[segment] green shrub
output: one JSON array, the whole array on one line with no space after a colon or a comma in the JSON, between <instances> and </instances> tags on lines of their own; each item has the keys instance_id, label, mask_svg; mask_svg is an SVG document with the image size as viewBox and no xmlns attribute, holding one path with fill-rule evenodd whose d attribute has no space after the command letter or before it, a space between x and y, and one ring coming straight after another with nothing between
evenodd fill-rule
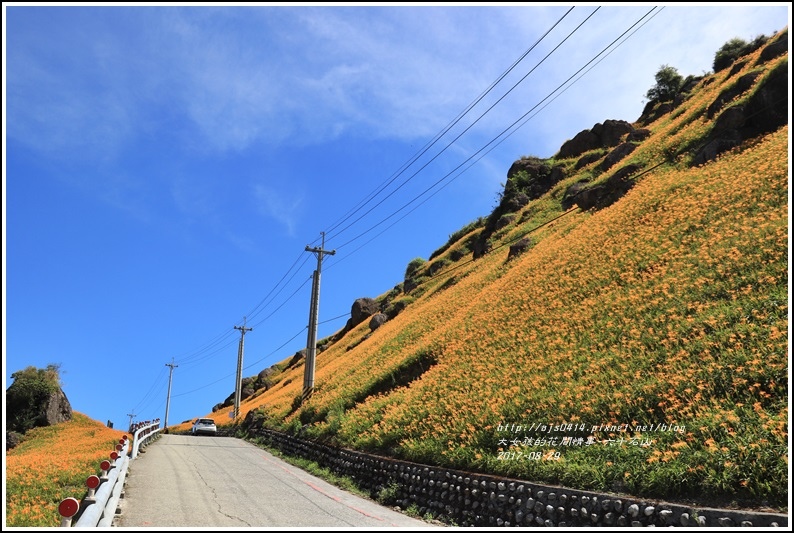
<instances>
[{"instance_id":1,"label":"green shrub","mask_svg":"<svg viewBox=\"0 0 794 533\"><path fill-rule=\"evenodd\" d=\"M662 65L655 75L656 84L646 93L646 97L651 101L656 101L660 102L671 101L676 97L683 83L683 77L679 74L677 69L668 65Z\"/></svg>"},{"instance_id":2,"label":"green shrub","mask_svg":"<svg viewBox=\"0 0 794 533\"><path fill-rule=\"evenodd\" d=\"M716 73L730 66L736 59L742 55L743 51L747 44L743 39L737 38L733 38L725 43L716 53L713 63L713 71Z\"/></svg>"},{"instance_id":3,"label":"green shrub","mask_svg":"<svg viewBox=\"0 0 794 533\"><path fill-rule=\"evenodd\" d=\"M405 279L409 279L413 277L416 272L426 263L426 260L420 257L417 257L409 262L406 268L405 275Z\"/></svg>"},{"instance_id":4,"label":"green shrub","mask_svg":"<svg viewBox=\"0 0 794 533\"><path fill-rule=\"evenodd\" d=\"M398 483L392 481L386 486L382 487L378 493L377 497L377 501L382 505L391 505L395 503L398 495L400 487Z\"/></svg>"},{"instance_id":5,"label":"green shrub","mask_svg":"<svg viewBox=\"0 0 794 533\"><path fill-rule=\"evenodd\" d=\"M39 369L33 366L29 366L23 370L14 373L10 376L14 381L6 393L6 404L7 426L10 430L23 433L34 427L44 425L45 422L39 419L42 407L53 393L60 389L59 365L51 364L45 369Z\"/></svg>"},{"instance_id":6,"label":"green shrub","mask_svg":"<svg viewBox=\"0 0 794 533\"><path fill-rule=\"evenodd\" d=\"M742 39L737 37L728 41L716 52L713 64L713 71L716 73L732 65L737 59L754 51L761 47L767 42L768 38L763 35L759 35L749 43Z\"/></svg>"}]
</instances>

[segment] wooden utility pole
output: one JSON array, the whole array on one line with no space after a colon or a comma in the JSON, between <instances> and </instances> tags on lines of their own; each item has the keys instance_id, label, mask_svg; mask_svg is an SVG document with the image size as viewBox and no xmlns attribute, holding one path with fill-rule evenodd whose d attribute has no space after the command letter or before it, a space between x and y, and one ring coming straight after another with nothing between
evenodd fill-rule
<instances>
[{"instance_id":1,"label":"wooden utility pole","mask_svg":"<svg viewBox=\"0 0 794 533\"><path fill-rule=\"evenodd\" d=\"M317 269L313 272L312 295L310 306L307 344L305 364L304 385L302 396L303 401L309 398L313 391L316 353L317 332L319 309L320 281L323 255L335 255L335 250L328 251L324 250L325 237L325 233L321 232L322 242L320 248L313 248L307 245L305 251L316 253L317 259Z\"/></svg>"},{"instance_id":2,"label":"wooden utility pole","mask_svg":"<svg viewBox=\"0 0 794 533\"><path fill-rule=\"evenodd\" d=\"M236 419L240 413L241 390L244 344L244 336L247 331L252 331L252 328L245 327L246 317L244 317L244 323L243 327L237 326L233 328L241 331L241 338L239 342L236 381L233 418Z\"/></svg>"}]
</instances>

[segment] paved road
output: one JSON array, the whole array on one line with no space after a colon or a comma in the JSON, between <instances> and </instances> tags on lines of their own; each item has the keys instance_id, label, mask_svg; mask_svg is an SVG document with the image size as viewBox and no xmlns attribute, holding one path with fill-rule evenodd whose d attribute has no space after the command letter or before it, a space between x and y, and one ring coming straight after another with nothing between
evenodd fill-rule
<instances>
[{"instance_id":1,"label":"paved road","mask_svg":"<svg viewBox=\"0 0 794 533\"><path fill-rule=\"evenodd\" d=\"M165 435L146 448L144 453L130 464L124 496L120 501L121 513L113 525L125 527L308 527L427 528L431 525L346 492L287 463L243 440L227 437Z\"/></svg>"}]
</instances>

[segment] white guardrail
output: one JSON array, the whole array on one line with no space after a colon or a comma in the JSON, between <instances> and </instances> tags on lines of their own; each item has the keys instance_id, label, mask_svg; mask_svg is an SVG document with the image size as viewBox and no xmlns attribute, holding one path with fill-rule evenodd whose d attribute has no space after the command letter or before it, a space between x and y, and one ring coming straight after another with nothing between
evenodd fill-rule
<instances>
[{"instance_id":1,"label":"white guardrail","mask_svg":"<svg viewBox=\"0 0 794 533\"><path fill-rule=\"evenodd\" d=\"M82 502L72 497L64 499L59 505L58 510L61 517L61 527L110 527L114 518L130 462L135 459L143 448L155 440L161 434L160 419L135 424L132 428L133 436L131 452L127 434L122 438L110 454L110 460L105 460L100 464L101 476L91 475L85 481L89 491Z\"/></svg>"}]
</instances>

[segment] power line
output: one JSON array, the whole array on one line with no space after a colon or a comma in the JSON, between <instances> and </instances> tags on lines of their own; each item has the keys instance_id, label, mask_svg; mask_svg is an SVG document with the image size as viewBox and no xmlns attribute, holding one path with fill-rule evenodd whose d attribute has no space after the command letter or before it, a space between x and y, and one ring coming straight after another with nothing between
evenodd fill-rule
<instances>
[{"instance_id":1,"label":"power line","mask_svg":"<svg viewBox=\"0 0 794 533\"><path fill-rule=\"evenodd\" d=\"M154 398L155 390L159 390L158 386L162 381L164 385L165 371L162 367L160 372L155 380L149 390L132 410L133 412L138 411L145 411L145 410Z\"/></svg>"},{"instance_id":2,"label":"power line","mask_svg":"<svg viewBox=\"0 0 794 533\"><path fill-rule=\"evenodd\" d=\"M528 235L571 213L578 211L579 207L573 207L568 210L533 228L522 233L517 236L503 242L499 245L485 252L484 255L488 255L504 247L517 242ZM445 270L438 272L431 276L433 278L439 277L478 260L479 259L472 259ZM669 162L669 160L665 160L631 177L634 182L638 178Z\"/></svg>"},{"instance_id":3,"label":"power line","mask_svg":"<svg viewBox=\"0 0 794 533\"><path fill-rule=\"evenodd\" d=\"M259 325L261 324L270 318L293 298L294 298L301 289L308 283L311 278L307 278L284 302L275 309L268 315L254 325Z\"/></svg>"},{"instance_id":4,"label":"power line","mask_svg":"<svg viewBox=\"0 0 794 533\"><path fill-rule=\"evenodd\" d=\"M284 287L273 295L273 293L278 286L282 283L287 276L293 269L298 262L303 258L303 261L290 278L285 284L285 286L290 282L306 262L309 259L302 254L300 254L282 277L270 291L247 315L252 318L258 314L263 309L259 309L265 302L272 293L274 299L281 291Z\"/></svg>"},{"instance_id":5,"label":"power line","mask_svg":"<svg viewBox=\"0 0 794 533\"><path fill-rule=\"evenodd\" d=\"M228 348L234 343L233 332L228 330L219 335L202 347L191 352L186 352L185 356L179 358L181 364L188 366L192 366L208 359L214 355ZM307 260L304 256L302 263L293 273L284 285L277 292L276 290L294 268L303 255L301 254L272 289L252 310L248 316L255 316L263 311L286 287L300 270ZM277 309L277 310L287 303L283 302ZM273 315L272 312L266 319ZM270 302L266 302L270 296ZM265 320L263 320L256 324L259 324Z\"/></svg>"},{"instance_id":6,"label":"power line","mask_svg":"<svg viewBox=\"0 0 794 533\"><path fill-rule=\"evenodd\" d=\"M407 207L416 201L449 177L480 153L484 151L498 139L503 136L558 91L567 84L577 75L607 50L611 47L635 26L657 8L653 8L630 27L611 43L589 61L576 72L523 115L481 148L436 182L395 211L380 221L351 239L342 244L338 245L336 249L340 249L365 235L394 216ZM590 17L587 18L567 36L566 40L582 26ZM548 58L562 43L548 54L541 62ZM499 143L487 150L483 155L494 149ZM523 126L526 122L525 120L519 127ZM461 176L462 172L455 177ZM518 128L509 134L514 133Z\"/></svg>"},{"instance_id":7,"label":"power line","mask_svg":"<svg viewBox=\"0 0 794 533\"><path fill-rule=\"evenodd\" d=\"M528 115L541 104L545 101L548 100L551 95L560 90L560 88L566 85L574 77L587 67L591 63L597 58L610 48L619 40L625 36L629 31L656 9L655 7L649 11L627 30L611 43L600 52L592 59L581 68L572 76L567 79L564 83L559 86L553 91L545 98L521 117L519 120L512 123L511 126L504 130L496 137L492 141L485 145L485 146L462 163L451 172L445 175L442 179L437 181L430 187L415 197L410 201L394 212L376 224L352 239L337 247L337 248L341 248L350 243L356 240L367 233L368 233L394 216L398 213L423 196L442 182L468 162L472 160L472 158L480 153L497 139L503 135L516 125L520 120L524 119ZM598 8L592 12L572 31L553 49L524 76L518 83L514 84L512 88L495 103L484 113L477 119L481 118L489 111L511 91L533 71L542 63L547 59L565 42L588 21L598 10ZM436 194L450 183L451 183L451 179L450 182L448 182L415 207L409 211L404 215L386 228L372 239L371 239L355 250L346 256L326 267L329 268L337 264L351 255L362 248L367 244L373 240L387 230L392 227L398 222L403 219ZM496 147L494 146L484 153L477 159L453 178L454 180L467 170L475 163ZM499 142L497 146L521 127L531 118L531 116L528 118ZM568 88L581 78L581 76L568 86ZM476 121L467 128L464 132L471 128L476 122ZM643 26L639 26L632 34L639 30ZM452 141L454 143L461 136L459 135L456 139ZM513 66L515 66L521 60L519 59ZM593 65L588 71L592 69L596 65ZM381 204L377 203L375 207ZM498 81L491 86L493 87ZM555 100L556 99L559 95L555 96ZM366 212L369 213L372 209ZM509 72L513 67L507 71ZM359 217L356 221L361 219ZM569 10L566 15L571 11ZM505 76L503 75L500 80ZM646 22L641 25L643 25L648 22ZM615 50L613 50L608 53L610 53ZM451 142L447 147L451 145ZM412 177L416 175L415 173ZM340 231L337 235L341 233ZM523 59L523 55L521 59ZM425 168L424 166L421 168Z\"/></svg>"},{"instance_id":8,"label":"power line","mask_svg":"<svg viewBox=\"0 0 794 533\"><path fill-rule=\"evenodd\" d=\"M542 41L552 30L555 27L570 13L572 9L570 9L548 30L517 60L479 97L462 112L459 115L456 119L451 122L449 126L440 133L435 140L431 142L428 148L434 144L455 124L464 116L487 94L511 71L527 56L530 51L534 49L536 45ZM536 65L517 83L495 103L473 123L466 128L463 133L457 136L455 140L448 144L444 149L445 150L460 138L460 136L471 128L475 124L500 101L522 81L555 51L577 31L598 9L598 7L581 23L559 44ZM279 287L284 280L294 268L300 259L300 255L292 265L273 288L254 308L251 312L250 316L255 316L263 310L267 306L265 303L272 294L274 299L279 294L294 277L303 265L306 260L295 271L286 284L282 285L280 290L274 294L275 289ZM338 247L339 248L350 243L364 235L383 223L401 211L406 207L428 192L440 183L437 181L430 189L427 189L408 203L369 229L343 244ZM206 351L229 338L229 334L227 333L220 336L206 347L200 350L187 359L188 360ZM228 342L227 344L208 354L202 360L211 355L228 346ZM397 175L384 186L375 193L376 195L382 190L396 179ZM374 207L367 211L365 215L371 212L375 207L380 206L384 199ZM287 302L285 302L272 313L266 317L266 319L270 317ZM340 233L353 225L351 224L336 233L338 236ZM459 169L463 165L467 163L471 158L466 161L457 167L453 172ZM416 176L419 171L410 177L409 180ZM340 223L336 223L332 229L338 227ZM439 156L441 152L431 159L431 161ZM343 221L351 217L347 216L343 217ZM428 150L424 149L420 155L425 153ZM420 171L426 167L429 162L420 169ZM357 212L361 207L355 209L353 213ZM451 173L445 176L441 181L449 176ZM411 164L419 158L418 157L411 162ZM361 219L360 216L354 223ZM388 195L394 194L396 190ZM416 209L412 209L409 213L414 211ZM403 219L405 217L401 217L398 221ZM403 183L403 185L408 182L407 181ZM369 200L365 200L366 203Z\"/></svg>"},{"instance_id":9,"label":"power line","mask_svg":"<svg viewBox=\"0 0 794 533\"><path fill-rule=\"evenodd\" d=\"M369 195L329 228L326 233L330 233L351 217L391 184L433 146L453 127L466 115L489 93L564 19L574 8L572 7L558 20L482 93L471 103L452 121L416 154L407 162L384 184ZM406 180L369 210L350 224L335 234L338 235L360 220L410 181L417 174L415 173ZM435 157L422 167L426 166L453 144L458 139L456 138L439 152ZM503 99L512 89L498 100ZM484 114L479 117L475 123L482 118ZM490 107L486 113L494 107ZM474 122L468 129L472 127Z\"/></svg>"},{"instance_id":10,"label":"power line","mask_svg":"<svg viewBox=\"0 0 794 533\"><path fill-rule=\"evenodd\" d=\"M448 143L444 150L456 142L488 113L535 70L539 66L544 62L582 27L600 8L597 8L580 23L555 47L548 53L527 73L503 95L456 137ZM502 135L504 131L495 138L460 164L454 169L421 193L405 204L400 208L373 226L342 244L336 247L340 249L368 233L387 220L401 211L451 175L486 148ZM414 177L423 170L443 152L442 150L416 171L405 183ZM362 217L358 219L338 232L337 235L350 227ZM381 203L379 203L367 212L366 215Z\"/></svg>"},{"instance_id":11,"label":"power line","mask_svg":"<svg viewBox=\"0 0 794 533\"><path fill-rule=\"evenodd\" d=\"M300 336L303 332L307 330L307 327L303 327L289 339L273 350L261 358L254 361L243 367L244 370L248 370L262 363L270 358L284 348L290 343ZM227 379L233 376L233 374L228 374L220 378L207 384L183 393L171 395L173 397L179 397L198 392ZM350 313L348 312L317 323L320 325L345 317L349 317Z\"/></svg>"},{"instance_id":12,"label":"power line","mask_svg":"<svg viewBox=\"0 0 794 533\"><path fill-rule=\"evenodd\" d=\"M410 201L402 207L378 223L359 235L340 246L338 248L351 243L382 224L400 212L408 206L415 202L420 198L425 195L431 190L437 186L443 181L445 180L455 172L468 163L476 156L485 150L489 146L511 129L520 121L526 118L522 123L499 142L500 143L504 141L508 137L517 131L517 129L523 126L530 117L526 119L527 115L537 108L541 104L548 99L552 95L569 82L573 77L572 76L556 89L529 111L523 115L516 121L511 124L508 128L504 130L490 142L462 163L451 172L447 174L440 180L435 183L429 188L424 191L420 194L416 196ZM306 258L304 261L295 271L286 283L282 286L280 290L274 294L273 293L281 284L284 280L293 270L300 259L300 255L279 281L263 299L256 305L252 311L252 316L260 313L269 305L270 305L275 298L289 284L298 272L302 268L306 261ZM453 121L448 127L444 129L442 133L437 136L426 148L422 150L420 154L413 159L408 165L409 166L413 164L420 157L426 153L434 144L456 124L473 108L476 103L479 103L484 96L493 89L493 87L503 79L505 75L513 69L525 56L530 51L528 50L525 54L510 67L497 81L493 83L491 87L472 104ZM336 229L343 223L348 220L365 205L392 183L393 183L398 176L404 171L402 170L384 186L377 190L373 196L372 194L364 200L362 204L357 207L350 213L344 215L341 221L336 223L331 229ZM203 348L199 351L191 355L187 360L195 357L201 353L224 341L231 334L226 333L221 335L210 343L207 347ZM272 312L257 324L260 324L272 316L297 294L297 293L308 281L307 279L297 290ZM556 47L545 57L543 59L541 63L544 61L566 41L575 32L599 9L596 9L572 32ZM455 142L467 131L477 123L485 114L484 112L479 118L464 130L464 132L459 135L449 144L442 150L442 152L448 148ZM453 178L454 179L470 168L475 163L494 148L492 147L472 163ZM398 222L404 218L429 199L428 197L410 211L387 228L388 229ZM336 233L336 235L340 235L342 232L350 227L356 222L357 222L362 218L360 217L349 225ZM597 55L581 69L573 76L576 76L580 72L588 65L592 62L603 53L603 51ZM492 109L497 104L509 93L510 92L506 93L494 104L490 107L486 113ZM366 243L349 254L343 257L340 261L348 257L360 249L365 245L371 241L371 240ZM280 349L287 344L296 338L305 328L302 329L302 330L286 343L276 350ZM438 193L442 189L448 185L451 181L445 184L439 189L433 193L430 197ZM346 316L346 314L328 320L320 323L324 323ZM522 78L522 81L540 64L539 62L535 67ZM382 199L377 205L369 210L365 215L369 213L383 202ZM510 89L512 91L521 81L520 81ZM197 362L206 358L208 355L200 359L192 362ZM571 84L572 85L581 79L581 76ZM329 268L339 262L339 261L335 262L337 263L333 263L326 268ZM413 175L407 179L411 180L419 171ZM611 47L617 40L612 42L607 48ZM191 391L192 392L206 388L204 387ZM387 198L396 192L396 190L389 194ZM431 161L439 156L440 153L435 156ZM426 163L420 170L424 169L427 165ZM268 300L272 294L274 296L268 302ZM566 16L571 11L570 9L566 12ZM218 349L211 353L217 353ZM556 99L559 95L559 94L553 98ZM530 50L537 44L536 42ZM263 361L260 360L253 364ZM219 382L217 381L213 382L213 384ZM647 14L643 17L643 18L647 17ZM541 39L545 38L545 34ZM595 65L589 68L592 69ZM548 103L543 106L544 108ZM400 187L405 184L404 182ZM190 394L188 393L182 393L185 394ZM649 13L653 11L652 9ZM560 21L563 19L561 17ZM641 17L640 21L643 19ZM382 231L379 235L383 233Z\"/></svg>"},{"instance_id":13,"label":"power line","mask_svg":"<svg viewBox=\"0 0 794 533\"><path fill-rule=\"evenodd\" d=\"M341 318L347 317L351 316L349 312L320 322L317 324L320 325L327 323L332 322Z\"/></svg>"}]
</instances>

